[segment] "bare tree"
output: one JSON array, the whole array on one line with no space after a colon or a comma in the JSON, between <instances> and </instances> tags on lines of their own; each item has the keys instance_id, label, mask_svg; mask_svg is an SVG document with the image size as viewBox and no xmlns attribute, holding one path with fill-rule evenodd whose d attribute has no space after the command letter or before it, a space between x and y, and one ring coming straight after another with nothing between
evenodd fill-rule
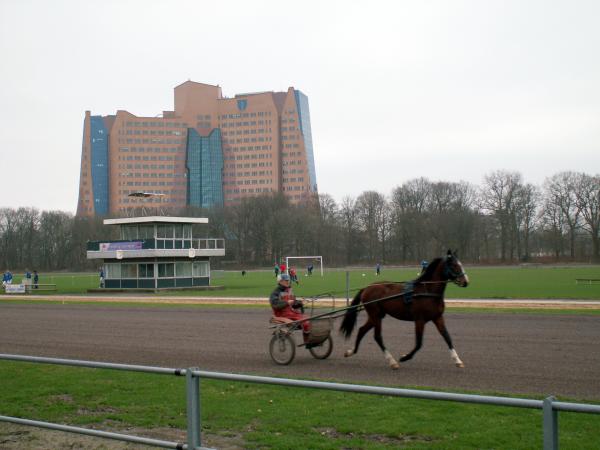
<instances>
[{"instance_id":1,"label":"bare tree","mask_svg":"<svg viewBox=\"0 0 600 450\"><path fill-rule=\"evenodd\" d=\"M359 225L358 212L356 206L356 201L347 195L342 201L340 211L341 224L346 250L346 263L350 265L358 253L356 250L360 248L358 223Z\"/></svg>"},{"instance_id":2,"label":"bare tree","mask_svg":"<svg viewBox=\"0 0 600 450\"><path fill-rule=\"evenodd\" d=\"M496 171L484 177L484 184L481 190L481 208L493 215L499 224L500 232L500 257L502 261L506 261L508 255L510 260L514 260L514 255L518 231L515 215L515 211L518 196L523 184L521 174L516 172Z\"/></svg>"},{"instance_id":3,"label":"bare tree","mask_svg":"<svg viewBox=\"0 0 600 450\"><path fill-rule=\"evenodd\" d=\"M600 175L592 176L582 173L576 175L575 192L575 197L576 205L580 212L583 222L583 229L589 233L592 244L592 257L595 262L600 261Z\"/></svg>"},{"instance_id":4,"label":"bare tree","mask_svg":"<svg viewBox=\"0 0 600 450\"><path fill-rule=\"evenodd\" d=\"M567 227L570 255L571 259L575 259L575 240L577 231L580 227L580 217L581 213L577 203L576 192L577 174L573 172L561 172L545 180L543 188L544 194L544 209L549 215L547 218L554 227L560 227L554 229L554 235L556 236L561 228Z\"/></svg>"},{"instance_id":5,"label":"bare tree","mask_svg":"<svg viewBox=\"0 0 600 450\"><path fill-rule=\"evenodd\" d=\"M383 195L374 191L366 191L359 196L356 202L357 216L361 227L364 232L367 239L367 252L369 260L382 259L384 255L379 254L380 244L380 236L385 238L386 217L385 216L386 202Z\"/></svg>"}]
</instances>

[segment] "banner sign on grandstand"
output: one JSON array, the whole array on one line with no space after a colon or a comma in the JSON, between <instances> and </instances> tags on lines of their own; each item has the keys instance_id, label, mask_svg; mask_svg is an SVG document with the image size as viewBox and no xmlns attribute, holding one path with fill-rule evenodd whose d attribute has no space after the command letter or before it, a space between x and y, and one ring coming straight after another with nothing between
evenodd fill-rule
<instances>
[{"instance_id":1,"label":"banner sign on grandstand","mask_svg":"<svg viewBox=\"0 0 600 450\"><path fill-rule=\"evenodd\" d=\"M125 242L119 242L99 243L99 251L106 251L129 250L141 250L143 242L141 241L129 241Z\"/></svg>"}]
</instances>

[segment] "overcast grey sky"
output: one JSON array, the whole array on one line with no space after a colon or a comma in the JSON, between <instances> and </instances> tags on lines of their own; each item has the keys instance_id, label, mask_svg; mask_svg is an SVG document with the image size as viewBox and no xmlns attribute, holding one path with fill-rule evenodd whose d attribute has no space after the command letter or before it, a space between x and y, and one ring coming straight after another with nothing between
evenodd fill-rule
<instances>
[{"instance_id":1,"label":"overcast grey sky","mask_svg":"<svg viewBox=\"0 0 600 450\"><path fill-rule=\"evenodd\" d=\"M220 85L225 96L246 92L297 88L309 97L319 192L330 194L337 200L374 189L388 196L394 187L421 175L431 180L466 181L481 186L484 175L499 169L521 171L525 181L540 185L546 177L563 170L600 173L600 3L596 1L510 0L368 1L178 1L138 0L68 1L0 0L0 206L76 211L84 110L103 116L124 108L135 115L152 116L173 108L173 87L187 80Z\"/></svg>"}]
</instances>

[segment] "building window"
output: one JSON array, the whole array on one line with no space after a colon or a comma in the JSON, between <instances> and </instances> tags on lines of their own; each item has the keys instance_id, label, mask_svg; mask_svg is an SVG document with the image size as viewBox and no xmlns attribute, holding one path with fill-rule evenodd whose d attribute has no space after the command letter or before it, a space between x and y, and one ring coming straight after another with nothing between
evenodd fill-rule
<instances>
[{"instance_id":1,"label":"building window","mask_svg":"<svg viewBox=\"0 0 600 450\"><path fill-rule=\"evenodd\" d=\"M161 278L173 278L174 276L174 263L159 263L158 266L158 277Z\"/></svg>"},{"instance_id":2,"label":"building window","mask_svg":"<svg viewBox=\"0 0 600 450\"><path fill-rule=\"evenodd\" d=\"M138 266L138 270L139 278L154 278L154 266L153 262L148 264L139 264Z\"/></svg>"}]
</instances>

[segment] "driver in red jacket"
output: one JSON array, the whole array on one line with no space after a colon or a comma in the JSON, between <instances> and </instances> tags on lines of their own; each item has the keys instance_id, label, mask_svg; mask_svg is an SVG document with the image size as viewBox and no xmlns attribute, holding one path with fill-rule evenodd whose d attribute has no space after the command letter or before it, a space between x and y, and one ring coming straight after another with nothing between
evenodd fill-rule
<instances>
[{"instance_id":1,"label":"driver in red jacket","mask_svg":"<svg viewBox=\"0 0 600 450\"><path fill-rule=\"evenodd\" d=\"M290 276L284 272L280 277L278 284L270 296L270 302L274 316L287 318L293 320L299 320L306 319L309 317L301 312L303 305L301 301L298 301L292 291L290 284ZM303 333L305 341L310 330L310 322L307 320L302 323Z\"/></svg>"}]
</instances>

